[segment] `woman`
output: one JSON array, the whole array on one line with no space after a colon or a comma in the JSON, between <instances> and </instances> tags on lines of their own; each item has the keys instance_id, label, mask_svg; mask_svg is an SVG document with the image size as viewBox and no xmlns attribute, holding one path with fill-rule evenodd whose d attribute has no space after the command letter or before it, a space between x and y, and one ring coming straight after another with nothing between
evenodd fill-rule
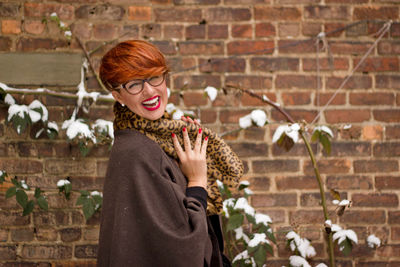
<instances>
[{"instance_id":1,"label":"woman","mask_svg":"<svg viewBox=\"0 0 400 267\"><path fill-rule=\"evenodd\" d=\"M168 71L163 54L153 45L143 41L134 40L123 42L114 47L103 57L100 69L100 77L115 99L114 111L115 119L114 123L115 137L105 180L98 258L98 266L223 266L224 261L222 236L218 218L215 214L220 213L222 204L216 183L216 179L235 187L243 172L242 163L224 142L208 129L202 129L198 122L185 118L181 121L173 121L165 111L168 99L166 81Z\"/></svg>"}]
</instances>

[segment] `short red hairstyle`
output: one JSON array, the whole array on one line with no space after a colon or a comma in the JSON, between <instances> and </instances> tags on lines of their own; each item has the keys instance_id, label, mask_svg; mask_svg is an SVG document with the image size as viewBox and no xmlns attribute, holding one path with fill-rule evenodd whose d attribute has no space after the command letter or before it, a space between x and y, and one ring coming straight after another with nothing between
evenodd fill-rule
<instances>
[{"instance_id":1,"label":"short red hairstyle","mask_svg":"<svg viewBox=\"0 0 400 267\"><path fill-rule=\"evenodd\" d=\"M100 78L109 91L115 90L118 86L127 82L133 79L142 79L162 74L168 71L168 69L164 56L158 48L149 42L138 40L128 40L118 44L106 53L101 60L100 71Z\"/></svg>"}]
</instances>

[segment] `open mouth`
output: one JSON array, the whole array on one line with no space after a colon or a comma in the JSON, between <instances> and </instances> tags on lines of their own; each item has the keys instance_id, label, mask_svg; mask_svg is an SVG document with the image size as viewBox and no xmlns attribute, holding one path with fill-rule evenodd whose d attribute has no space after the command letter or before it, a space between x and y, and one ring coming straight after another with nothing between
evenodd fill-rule
<instances>
[{"instance_id":1,"label":"open mouth","mask_svg":"<svg viewBox=\"0 0 400 267\"><path fill-rule=\"evenodd\" d=\"M156 96L142 102L143 107L148 110L152 111L158 109L160 106L160 96Z\"/></svg>"}]
</instances>

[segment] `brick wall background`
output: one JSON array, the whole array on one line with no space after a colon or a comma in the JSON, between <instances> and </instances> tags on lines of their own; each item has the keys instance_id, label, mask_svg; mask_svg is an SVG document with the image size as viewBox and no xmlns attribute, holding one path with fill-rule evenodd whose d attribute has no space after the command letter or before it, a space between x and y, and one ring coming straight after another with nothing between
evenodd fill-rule
<instances>
[{"instance_id":1,"label":"brick wall background","mask_svg":"<svg viewBox=\"0 0 400 267\"><path fill-rule=\"evenodd\" d=\"M44 86L55 90L75 92L79 81L80 61L66 61L64 53L72 53L74 58L82 53L78 43L66 39L54 22L42 22L55 11L90 50L107 41L123 35L119 40L134 38L152 40L166 55L174 72L168 81L173 93L170 100L179 106L196 111L203 123L221 133L237 128L239 118L256 108L264 108L272 122L283 120L276 111L245 95L220 96L212 103L203 96L203 89L208 85L220 88L229 82L268 96L284 106L295 119L311 121L374 41L373 34L389 19L394 21L391 29L364 64L321 116L320 123L330 123L335 135L330 156L318 151L318 158L326 190L334 189L353 202L351 209L341 217L332 219L343 227L355 230L360 240L350 256L337 258L341 266L400 266L399 160L400 152L400 77L399 73L400 45L399 0L136 0L94 0L14 1L0 0L0 63L3 75L0 81L16 87L31 87ZM99 215L86 222L80 209L74 206L78 193L73 193L69 202L55 190L57 180L69 177L74 189L101 190L108 157L108 146L95 147L87 157L82 157L77 146L67 143L63 135L52 141L44 138L37 140L28 132L19 135L5 123L8 108L2 104L0 108L0 168L46 191L50 207L49 213L38 210L23 218L15 200L4 200L5 187L0 187L0 266L94 266L99 226ZM252 128L225 137L246 164L246 177L255 193L251 198L252 205L272 217L279 242L269 261L271 266L288 265L289 251L285 247L283 230L295 227L301 235L310 239L317 250L317 262L327 258L321 225L323 220L317 184L304 145L299 143L289 152L284 152L270 141L277 123L261 128ZM334 61L331 69L326 51L320 52L322 88L318 89L315 41L289 46L289 44L315 36L322 31L328 32L353 22L366 19L383 21L366 23L326 36ZM37 97L48 107L51 119L60 123L70 117L76 101L47 96ZM85 117L112 119L111 104L98 102ZM58 61L65 68L51 79L51 70L38 71L35 67L20 72L19 65L40 66ZM377 251L366 247L365 237L375 233L384 243ZM96 69L100 58L111 45L92 54ZM21 103L30 103L36 96L15 96ZM98 90L95 79L89 76L87 87L91 90ZM267 53L245 54L262 49L269 49ZM210 59L220 59L209 64L202 64ZM346 131L343 126L348 124L353 126ZM178 90L185 87L182 98ZM184 73L175 71L192 68ZM21 58L26 52L31 56Z\"/></svg>"}]
</instances>

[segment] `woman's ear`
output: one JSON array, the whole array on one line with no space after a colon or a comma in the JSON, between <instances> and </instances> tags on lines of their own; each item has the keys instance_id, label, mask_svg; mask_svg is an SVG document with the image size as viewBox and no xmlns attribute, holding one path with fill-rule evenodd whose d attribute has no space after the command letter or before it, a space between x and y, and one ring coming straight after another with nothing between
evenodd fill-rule
<instances>
[{"instance_id":1,"label":"woman's ear","mask_svg":"<svg viewBox=\"0 0 400 267\"><path fill-rule=\"evenodd\" d=\"M111 93L115 100L118 101L122 106L126 105L123 103L122 97L118 91L114 90L111 92Z\"/></svg>"}]
</instances>

